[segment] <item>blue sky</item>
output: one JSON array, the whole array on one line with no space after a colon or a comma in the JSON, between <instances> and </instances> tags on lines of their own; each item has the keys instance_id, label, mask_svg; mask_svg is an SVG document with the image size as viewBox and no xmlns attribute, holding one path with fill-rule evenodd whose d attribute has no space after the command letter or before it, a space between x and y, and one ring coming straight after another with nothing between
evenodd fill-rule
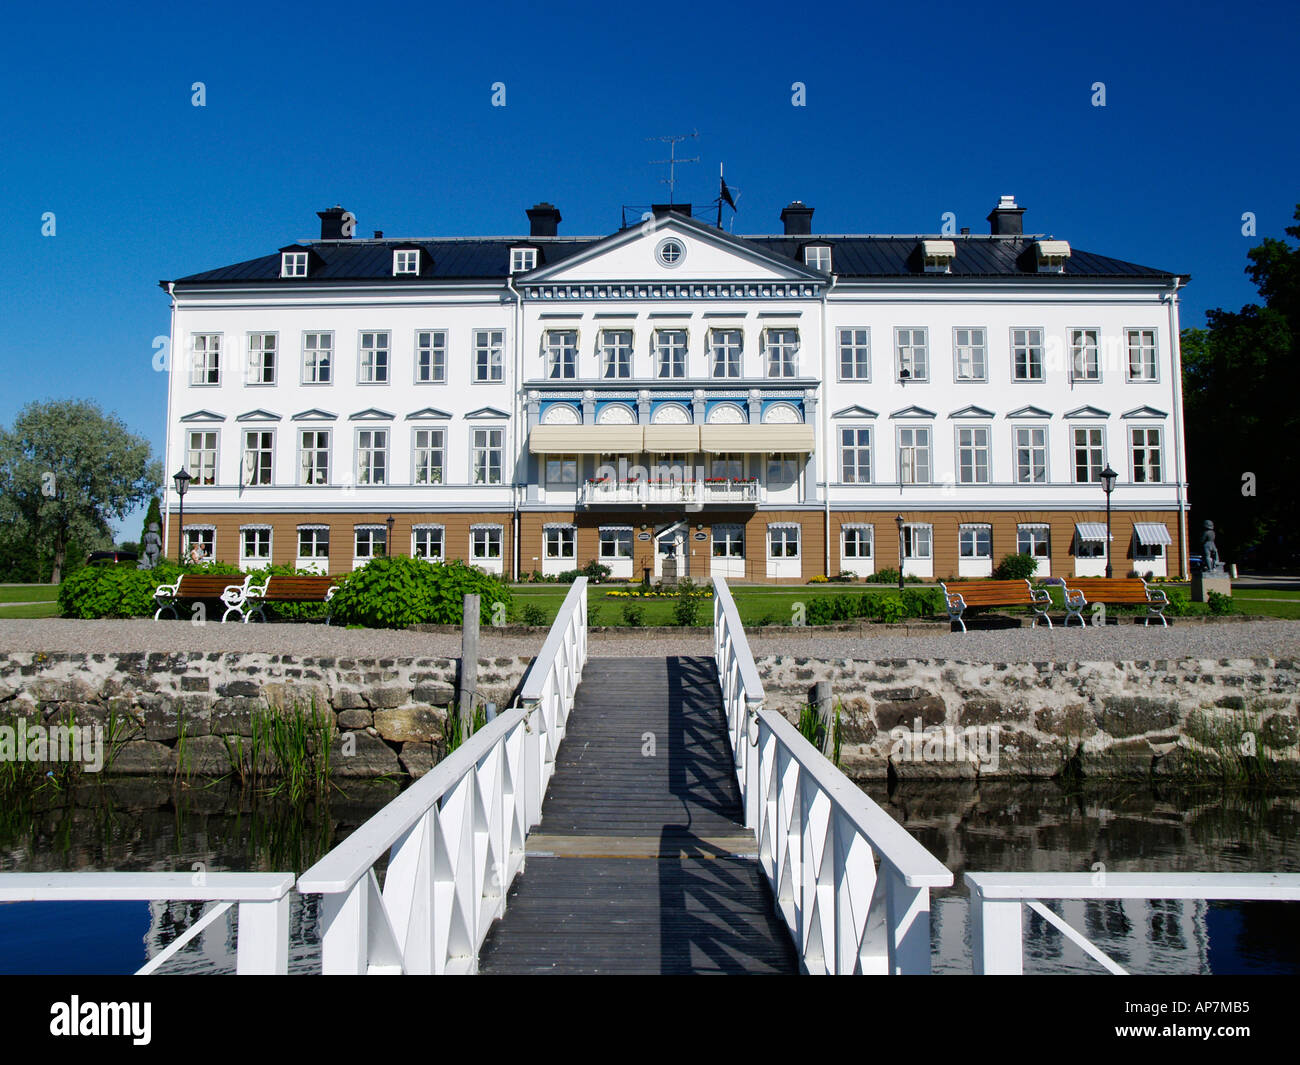
<instances>
[{"instance_id":1,"label":"blue sky","mask_svg":"<svg viewBox=\"0 0 1300 1065\"><path fill-rule=\"evenodd\" d=\"M340 202L358 216L358 232L429 236L525 232L524 208L546 198L563 210L562 234L608 233L618 226L620 205L663 199L660 134L700 131L680 152L703 160L680 168L679 200L712 199L720 160L740 197L736 233L779 232L779 208L796 197L815 207L816 232L936 232L946 211L978 233L998 195L1011 192L1026 209L1026 229L1054 234L1088 250L1194 275L1183 301L1183 324L1200 325L1206 309L1251 301L1241 214L1254 211L1259 235L1281 236L1300 198L1300 104L1291 67L1300 15L1286 3L904 5L884 12L863 4L700 6L678 9L608 4L317 4L294 10L276 5L32 5L8 14L9 43L0 73L3 247L0 263L0 424L31 399L93 398L163 449L165 382L152 368L153 338L168 333L168 302L157 281L262 255L319 231L315 211ZM506 84L506 107L491 107L492 83ZM206 84L206 107L191 106L193 82ZM793 82L806 84L806 107L791 106ZM43 213L55 212L56 236L41 236ZM1106 107L1091 105L1096 81L1105 82Z\"/></svg>"}]
</instances>

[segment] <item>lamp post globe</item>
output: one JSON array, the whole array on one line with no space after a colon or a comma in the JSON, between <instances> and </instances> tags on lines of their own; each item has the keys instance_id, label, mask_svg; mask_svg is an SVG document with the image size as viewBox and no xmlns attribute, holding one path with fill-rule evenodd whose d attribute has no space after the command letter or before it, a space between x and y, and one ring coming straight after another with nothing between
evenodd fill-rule
<instances>
[{"instance_id":1,"label":"lamp post globe","mask_svg":"<svg viewBox=\"0 0 1300 1065\"><path fill-rule=\"evenodd\" d=\"M173 479L179 502L178 555L178 562L183 563L184 555L184 497L193 478L183 466L178 472L173 475Z\"/></svg>"}]
</instances>

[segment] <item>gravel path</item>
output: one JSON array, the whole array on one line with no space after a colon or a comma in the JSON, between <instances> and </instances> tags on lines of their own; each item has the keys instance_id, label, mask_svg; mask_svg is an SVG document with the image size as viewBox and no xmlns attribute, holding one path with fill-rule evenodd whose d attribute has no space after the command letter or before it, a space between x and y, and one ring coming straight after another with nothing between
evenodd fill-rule
<instances>
[{"instance_id":1,"label":"gravel path","mask_svg":"<svg viewBox=\"0 0 1300 1065\"><path fill-rule=\"evenodd\" d=\"M1300 624L1280 619L1243 623L1190 625L1165 629L1128 624L1098 629L1012 629L918 635L894 634L865 636L844 632L755 629L749 635L754 655L865 659L938 658L967 661L1132 660L1171 658L1300 658ZM0 651L90 652L265 651L301 656L452 657L459 655L459 634L349 629L303 624L193 626L189 622L37 620L0 620ZM708 629L689 633L592 633L589 654L604 657L712 654L712 637ZM545 634L496 634L486 626L481 635L481 656L533 656L540 648Z\"/></svg>"}]
</instances>

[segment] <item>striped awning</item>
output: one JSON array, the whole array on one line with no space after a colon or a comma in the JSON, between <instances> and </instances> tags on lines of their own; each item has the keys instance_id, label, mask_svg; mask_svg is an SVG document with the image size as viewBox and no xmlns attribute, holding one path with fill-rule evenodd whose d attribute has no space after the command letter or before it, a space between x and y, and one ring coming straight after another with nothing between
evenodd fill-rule
<instances>
[{"instance_id":1,"label":"striped awning","mask_svg":"<svg viewBox=\"0 0 1300 1065\"><path fill-rule=\"evenodd\" d=\"M1104 523L1076 523L1076 532L1080 541L1087 542L1107 542L1106 527Z\"/></svg>"},{"instance_id":2,"label":"striped awning","mask_svg":"<svg viewBox=\"0 0 1300 1065\"><path fill-rule=\"evenodd\" d=\"M642 448L642 427L622 425L538 425L530 430L529 451L534 454L609 454L638 453Z\"/></svg>"},{"instance_id":3,"label":"striped awning","mask_svg":"<svg viewBox=\"0 0 1300 1065\"><path fill-rule=\"evenodd\" d=\"M1134 530L1139 543L1144 546L1151 546L1172 545L1172 539L1166 526L1162 523L1135 523Z\"/></svg>"},{"instance_id":4,"label":"striped awning","mask_svg":"<svg viewBox=\"0 0 1300 1065\"><path fill-rule=\"evenodd\" d=\"M694 453L700 449L700 427L695 425L662 424L645 426L644 431L644 446L646 451L660 453Z\"/></svg>"},{"instance_id":5,"label":"striped awning","mask_svg":"<svg viewBox=\"0 0 1300 1065\"><path fill-rule=\"evenodd\" d=\"M813 426L805 424L763 424L723 425L706 425L701 428L701 446L703 451L713 454L759 452L764 453L787 452L809 453L813 451L814 439Z\"/></svg>"}]
</instances>

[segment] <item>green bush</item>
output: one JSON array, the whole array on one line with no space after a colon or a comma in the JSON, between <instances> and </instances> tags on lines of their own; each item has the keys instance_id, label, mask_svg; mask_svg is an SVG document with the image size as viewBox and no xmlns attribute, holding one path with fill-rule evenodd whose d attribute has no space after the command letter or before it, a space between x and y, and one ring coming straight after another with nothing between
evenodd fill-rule
<instances>
[{"instance_id":1,"label":"green bush","mask_svg":"<svg viewBox=\"0 0 1300 1065\"><path fill-rule=\"evenodd\" d=\"M1190 601L1186 593L1169 589L1166 593L1168 600L1168 605L1164 612L1166 616L1171 617L1186 616L1192 613Z\"/></svg>"},{"instance_id":2,"label":"green bush","mask_svg":"<svg viewBox=\"0 0 1300 1065\"><path fill-rule=\"evenodd\" d=\"M1037 561L1032 555L1025 553L1007 554L993 572L994 579L1005 580L1027 579L1033 577L1037 569Z\"/></svg>"},{"instance_id":3,"label":"green bush","mask_svg":"<svg viewBox=\"0 0 1300 1065\"><path fill-rule=\"evenodd\" d=\"M698 625L701 609L700 599L703 590L697 587L690 578L684 578L679 581L676 601L674 605L674 619L676 624L680 626L689 627Z\"/></svg>"},{"instance_id":4,"label":"green bush","mask_svg":"<svg viewBox=\"0 0 1300 1065\"><path fill-rule=\"evenodd\" d=\"M899 595L904 608L906 617L933 617L942 607L943 601L941 592L935 589L915 589L905 588Z\"/></svg>"},{"instance_id":5,"label":"green bush","mask_svg":"<svg viewBox=\"0 0 1300 1065\"><path fill-rule=\"evenodd\" d=\"M548 615L544 608L534 603L528 603L523 606L521 612L521 620L523 624L533 626L541 626L547 624Z\"/></svg>"},{"instance_id":6,"label":"green bush","mask_svg":"<svg viewBox=\"0 0 1300 1065\"><path fill-rule=\"evenodd\" d=\"M611 568L595 559L591 559L580 571L580 575L588 577L590 582L595 583L600 583L609 579L612 573Z\"/></svg>"},{"instance_id":7,"label":"green bush","mask_svg":"<svg viewBox=\"0 0 1300 1065\"><path fill-rule=\"evenodd\" d=\"M850 621L859 616L857 596L842 594L813 596L808 599L805 618L809 625L819 625Z\"/></svg>"},{"instance_id":8,"label":"green bush","mask_svg":"<svg viewBox=\"0 0 1300 1065\"><path fill-rule=\"evenodd\" d=\"M860 615L875 621L886 623L895 623L906 617L907 607L899 594L889 593L865 593L860 599Z\"/></svg>"},{"instance_id":9,"label":"green bush","mask_svg":"<svg viewBox=\"0 0 1300 1065\"><path fill-rule=\"evenodd\" d=\"M160 585L174 583L182 571L178 563L161 561L153 570L140 570L131 565L84 566L65 579L60 588L58 601L61 615L66 618L89 619L151 617L158 608L153 596ZM212 574L239 576L240 570L230 564L215 562L197 566L186 566L182 572L201 575Z\"/></svg>"},{"instance_id":10,"label":"green bush","mask_svg":"<svg viewBox=\"0 0 1300 1065\"><path fill-rule=\"evenodd\" d=\"M330 613L330 606L324 603L270 602L263 605L263 615L268 621L307 622L323 622ZM300 568L287 564L280 564L266 567L257 571L254 577L254 587L264 584L267 577L274 576L322 576L318 569Z\"/></svg>"},{"instance_id":11,"label":"green bush","mask_svg":"<svg viewBox=\"0 0 1300 1065\"><path fill-rule=\"evenodd\" d=\"M632 602L626 602L622 608L622 614L624 622L628 627L638 628L643 626L644 616L644 611L642 607Z\"/></svg>"},{"instance_id":12,"label":"green bush","mask_svg":"<svg viewBox=\"0 0 1300 1065\"><path fill-rule=\"evenodd\" d=\"M496 603L511 606L511 594L507 586L496 577L459 561L440 563L403 556L374 558L360 569L346 576L331 603L333 618L340 624L356 624L373 628L401 628L416 624L454 624L462 619L464 594L480 595L481 617L486 622L491 620Z\"/></svg>"},{"instance_id":13,"label":"green bush","mask_svg":"<svg viewBox=\"0 0 1300 1065\"><path fill-rule=\"evenodd\" d=\"M1207 597L1209 613L1216 616L1228 615L1234 613L1234 604L1231 596L1216 592L1209 591Z\"/></svg>"},{"instance_id":14,"label":"green bush","mask_svg":"<svg viewBox=\"0 0 1300 1065\"><path fill-rule=\"evenodd\" d=\"M875 584L897 585L899 581L899 572L897 568L884 568L876 571L872 576L863 579L868 582ZM922 583L921 578L908 574L904 579L904 583Z\"/></svg>"}]
</instances>

